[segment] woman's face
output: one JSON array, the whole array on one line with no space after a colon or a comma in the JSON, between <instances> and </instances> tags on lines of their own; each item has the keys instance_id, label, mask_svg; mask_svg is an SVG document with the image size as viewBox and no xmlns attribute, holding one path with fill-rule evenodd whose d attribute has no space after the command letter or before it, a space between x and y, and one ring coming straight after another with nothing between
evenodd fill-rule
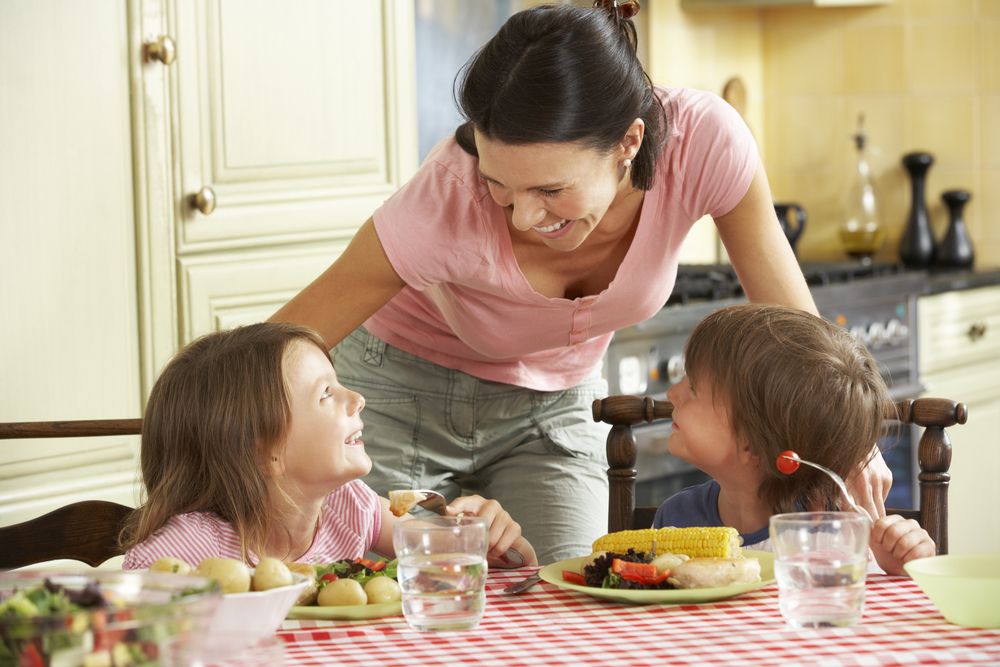
<instances>
[{"instance_id":1,"label":"woman's face","mask_svg":"<svg viewBox=\"0 0 1000 667\"><path fill-rule=\"evenodd\" d=\"M372 465L361 439L362 423L360 413L364 406L364 397L339 384L329 357L314 344L295 340L284 353L284 373L291 414L291 422L284 447L279 454L279 465L285 477L296 487L311 495L324 496L334 488L368 473Z\"/></svg>"},{"instance_id":2,"label":"woman's face","mask_svg":"<svg viewBox=\"0 0 1000 667\"><path fill-rule=\"evenodd\" d=\"M510 223L516 230L536 235L549 248L569 252L580 246L594 230L617 198L632 191L628 171L622 166L625 148L605 153L573 143L507 144L492 140L477 131L475 135L480 171L494 201L508 211Z\"/></svg>"}]
</instances>

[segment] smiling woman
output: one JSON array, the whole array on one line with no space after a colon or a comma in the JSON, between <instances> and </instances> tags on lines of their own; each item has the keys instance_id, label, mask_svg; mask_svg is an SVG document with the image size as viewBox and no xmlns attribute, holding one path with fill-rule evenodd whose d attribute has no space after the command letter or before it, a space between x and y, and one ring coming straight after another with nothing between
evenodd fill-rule
<instances>
[{"instance_id":1,"label":"smiling woman","mask_svg":"<svg viewBox=\"0 0 1000 667\"><path fill-rule=\"evenodd\" d=\"M373 213L338 260L271 319L309 324L330 344L342 383L366 394L366 447L374 465L368 479L376 490L429 488L451 498L471 488L502 500L546 562L589 552L591 541L606 531L605 427L590 418L590 402L607 394L600 366L613 332L656 314L670 294L682 242L696 219L712 214L749 297L814 310L807 288L778 225L754 140L737 113L717 96L696 90L653 87L639 61L633 14L639 3L601 2L594 9L563 5L537 7L513 15L461 70L455 95L466 122L432 150L414 177Z\"/></svg>"}]
</instances>

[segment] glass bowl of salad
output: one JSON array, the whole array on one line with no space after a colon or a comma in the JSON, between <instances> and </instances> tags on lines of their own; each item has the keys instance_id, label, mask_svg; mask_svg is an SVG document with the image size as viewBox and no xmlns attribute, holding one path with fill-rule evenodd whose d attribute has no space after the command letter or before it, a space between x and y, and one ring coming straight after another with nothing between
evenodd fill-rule
<instances>
[{"instance_id":1,"label":"glass bowl of salad","mask_svg":"<svg viewBox=\"0 0 1000 667\"><path fill-rule=\"evenodd\" d=\"M141 571L126 572L91 570L85 571L0 571L0 664L35 665L67 665L116 664L145 665L176 664L175 657L205 643L208 624L221 598L221 591L215 582L201 577Z\"/></svg>"}]
</instances>

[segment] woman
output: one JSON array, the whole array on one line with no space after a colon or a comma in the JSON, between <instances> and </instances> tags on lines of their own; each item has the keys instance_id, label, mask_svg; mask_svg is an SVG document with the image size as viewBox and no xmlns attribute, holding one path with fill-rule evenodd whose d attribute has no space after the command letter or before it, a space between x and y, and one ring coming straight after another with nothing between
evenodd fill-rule
<instances>
[{"instance_id":1,"label":"woman","mask_svg":"<svg viewBox=\"0 0 1000 667\"><path fill-rule=\"evenodd\" d=\"M515 14L465 66L457 102L468 121L435 148L412 179L372 215L336 262L273 317L306 324L320 332L333 350L342 382L366 395L369 451L375 463L368 481L381 494L392 488L432 487L450 497L467 488L498 499L519 522L542 562L588 553L591 541L605 531L607 508L605 431L590 419L590 402L607 393L600 366L612 332L648 318L663 306L673 286L681 242L695 220L711 213L748 298L817 311L775 216L767 182L752 136L738 115L716 96L694 90L653 88L637 57L631 3L606 2L593 9L565 6L538 7ZM882 465L860 494L878 506L887 491L888 470Z\"/></svg>"}]
</instances>

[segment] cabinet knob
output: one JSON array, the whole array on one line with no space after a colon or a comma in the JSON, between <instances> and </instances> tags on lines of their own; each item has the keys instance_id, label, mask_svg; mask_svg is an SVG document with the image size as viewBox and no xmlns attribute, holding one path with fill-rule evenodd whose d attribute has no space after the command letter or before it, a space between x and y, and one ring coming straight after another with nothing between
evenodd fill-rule
<instances>
[{"instance_id":1,"label":"cabinet knob","mask_svg":"<svg viewBox=\"0 0 1000 667\"><path fill-rule=\"evenodd\" d=\"M155 60L165 65L169 65L174 62L176 55L176 47L174 41L171 37L162 34L156 41L148 42L144 44L145 55L147 60Z\"/></svg>"},{"instance_id":2,"label":"cabinet knob","mask_svg":"<svg viewBox=\"0 0 1000 667\"><path fill-rule=\"evenodd\" d=\"M205 216L209 215L215 210L216 204L216 196L212 187L204 186L197 192L191 196L191 203L193 207Z\"/></svg>"},{"instance_id":3,"label":"cabinet knob","mask_svg":"<svg viewBox=\"0 0 1000 667\"><path fill-rule=\"evenodd\" d=\"M987 327L985 322L980 321L972 324L967 333L970 340L974 342L984 337L986 333Z\"/></svg>"}]
</instances>

